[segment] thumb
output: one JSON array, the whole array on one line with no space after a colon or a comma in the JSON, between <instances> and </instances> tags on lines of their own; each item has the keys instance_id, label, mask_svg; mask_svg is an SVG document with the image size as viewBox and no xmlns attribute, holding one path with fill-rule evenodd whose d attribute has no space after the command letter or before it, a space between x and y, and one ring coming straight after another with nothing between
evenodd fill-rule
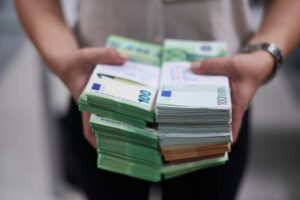
<instances>
[{"instance_id":1,"label":"thumb","mask_svg":"<svg viewBox=\"0 0 300 200\"><path fill-rule=\"evenodd\" d=\"M192 63L191 68L192 71L197 74L208 75L223 75L231 77L233 77L237 75L235 68L234 62L233 62L231 57L225 57L223 58L214 58L201 61L197 61Z\"/></svg>"},{"instance_id":2,"label":"thumb","mask_svg":"<svg viewBox=\"0 0 300 200\"><path fill-rule=\"evenodd\" d=\"M83 49L83 56L86 61L92 65L100 64L104 64L119 65L123 64L128 58L126 55L120 53L116 50L111 48L87 48Z\"/></svg>"}]
</instances>

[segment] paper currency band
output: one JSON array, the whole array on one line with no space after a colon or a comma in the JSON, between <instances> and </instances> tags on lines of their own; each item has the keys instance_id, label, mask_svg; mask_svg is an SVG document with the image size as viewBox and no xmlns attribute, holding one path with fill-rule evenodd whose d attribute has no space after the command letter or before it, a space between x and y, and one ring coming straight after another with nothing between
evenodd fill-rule
<instances>
[{"instance_id":1,"label":"paper currency band","mask_svg":"<svg viewBox=\"0 0 300 200\"><path fill-rule=\"evenodd\" d=\"M275 43L260 43L256 44L251 44L244 47L240 49L240 52L245 53L247 53L262 50L268 52L272 57L274 59L275 65L271 74L265 82L265 83L270 81L276 74L282 63L283 59L283 57L281 51Z\"/></svg>"}]
</instances>

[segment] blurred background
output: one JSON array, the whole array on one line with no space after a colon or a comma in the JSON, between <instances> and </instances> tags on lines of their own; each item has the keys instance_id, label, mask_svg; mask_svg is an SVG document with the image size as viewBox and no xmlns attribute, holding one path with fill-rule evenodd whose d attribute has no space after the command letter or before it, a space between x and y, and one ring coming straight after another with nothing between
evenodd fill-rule
<instances>
[{"instance_id":1,"label":"blurred background","mask_svg":"<svg viewBox=\"0 0 300 200\"><path fill-rule=\"evenodd\" d=\"M47 70L34 48L24 34L19 24L14 10L13 1L9 0L0 0L0 196L0 200L23 199L31 199L56 200L61 199L84 200L85 198L75 185L71 185L65 181L65 176L62 164L63 156L60 149L61 126L68 102L68 93L60 81ZM276 77L271 83L260 88L252 103L252 127L250 155L247 170L238 195L238 200L255 200L262 199L282 200L299 199L300 189L300 158L298 154L300 148L300 49L297 49L288 59ZM68 22L72 26L76 19L76 0L65 0L63 4ZM252 1L252 20L254 28L258 25L261 14L260 1ZM160 188L156 185L152 185L149 199L160 199Z\"/></svg>"}]
</instances>

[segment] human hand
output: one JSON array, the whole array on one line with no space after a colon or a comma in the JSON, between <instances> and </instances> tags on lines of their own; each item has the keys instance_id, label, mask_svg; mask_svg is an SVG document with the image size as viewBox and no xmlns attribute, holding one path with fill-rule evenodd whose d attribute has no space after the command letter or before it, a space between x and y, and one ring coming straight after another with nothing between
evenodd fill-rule
<instances>
[{"instance_id":1,"label":"human hand","mask_svg":"<svg viewBox=\"0 0 300 200\"><path fill-rule=\"evenodd\" d=\"M230 80L232 103L232 125L233 143L237 140L243 116L249 105L259 86L263 84L264 82L272 72L274 66L274 62L272 58L268 53L262 51L245 54L237 54L233 56L220 58L215 58L202 61L199 61L192 63L191 69L194 73L198 74L207 75L223 75L228 76Z\"/></svg>"},{"instance_id":2,"label":"human hand","mask_svg":"<svg viewBox=\"0 0 300 200\"><path fill-rule=\"evenodd\" d=\"M61 55L59 58L55 59L54 65L58 65L61 70L58 74L70 92L73 98L78 101L80 95L83 89L88 81L91 74L96 64L102 63L103 64L108 64L119 65L123 64L126 60L126 56L119 54L116 50L107 48L86 48L80 49L65 55ZM94 135L91 130L89 123L90 114L83 111L82 116L83 129L84 135L88 142L94 147L96 147L96 140Z\"/></svg>"},{"instance_id":3,"label":"human hand","mask_svg":"<svg viewBox=\"0 0 300 200\"><path fill-rule=\"evenodd\" d=\"M126 56L119 53L114 49L108 48L85 48L79 49L74 51L70 53L65 54L55 59L55 65L59 65L59 68L62 69L58 74L70 92L73 98L77 101L84 87L88 81L93 70L96 64L104 64L121 65L127 60Z\"/></svg>"}]
</instances>

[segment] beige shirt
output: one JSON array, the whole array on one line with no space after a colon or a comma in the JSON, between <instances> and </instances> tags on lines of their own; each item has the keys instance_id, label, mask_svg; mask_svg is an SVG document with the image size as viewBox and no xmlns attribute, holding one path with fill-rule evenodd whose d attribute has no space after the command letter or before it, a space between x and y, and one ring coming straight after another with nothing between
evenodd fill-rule
<instances>
[{"instance_id":1,"label":"beige shirt","mask_svg":"<svg viewBox=\"0 0 300 200\"><path fill-rule=\"evenodd\" d=\"M103 46L107 36L111 34L117 34L141 40L153 42L160 42L165 38L189 39L198 40L214 40L225 41L228 45L230 53L235 53L241 45L245 43L252 34L249 21L249 6L247 0L153 0L82 0L79 5L79 16L76 28L76 33L79 41L82 46Z\"/></svg>"}]
</instances>

